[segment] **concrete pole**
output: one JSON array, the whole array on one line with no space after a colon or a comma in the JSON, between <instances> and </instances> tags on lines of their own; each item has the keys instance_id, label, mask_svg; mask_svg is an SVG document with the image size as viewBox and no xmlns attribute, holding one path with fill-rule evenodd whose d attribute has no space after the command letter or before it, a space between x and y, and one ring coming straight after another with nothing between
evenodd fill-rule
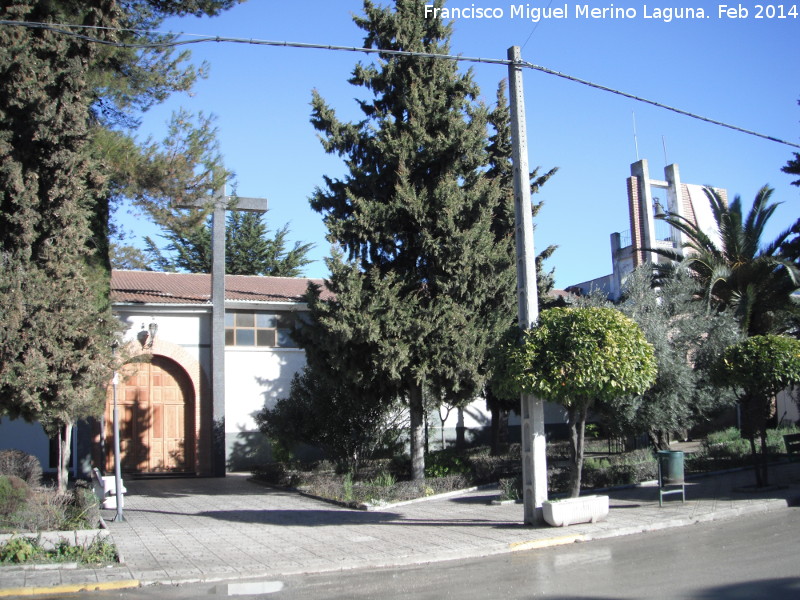
<instances>
[{"instance_id":1,"label":"concrete pole","mask_svg":"<svg viewBox=\"0 0 800 600\"><path fill-rule=\"evenodd\" d=\"M122 479L121 470L120 445L120 437L118 407L118 390L119 376L115 363L115 368L112 382L113 390L113 428L114 438L113 442L114 446L115 475L115 487L116 513L113 522L121 522L125 521L123 510ZM116 346L112 351L116 363Z\"/></svg>"},{"instance_id":2,"label":"concrete pole","mask_svg":"<svg viewBox=\"0 0 800 600\"><path fill-rule=\"evenodd\" d=\"M225 218L227 199L224 186L215 196L212 217L212 288L211 292L212 310L212 339L211 348L212 388L212 471L214 476L224 477L226 473L225 406L225 230Z\"/></svg>"},{"instance_id":3,"label":"concrete pole","mask_svg":"<svg viewBox=\"0 0 800 600\"><path fill-rule=\"evenodd\" d=\"M516 242L518 293L518 318L521 330L527 330L538 321L538 297L535 260L526 124L520 48L515 46L508 49L509 68L512 148L516 225ZM543 401L529 394L521 395L524 524L533 525L542 522L542 504L547 498L547 475Z\"/></svg>"}]
</instances>

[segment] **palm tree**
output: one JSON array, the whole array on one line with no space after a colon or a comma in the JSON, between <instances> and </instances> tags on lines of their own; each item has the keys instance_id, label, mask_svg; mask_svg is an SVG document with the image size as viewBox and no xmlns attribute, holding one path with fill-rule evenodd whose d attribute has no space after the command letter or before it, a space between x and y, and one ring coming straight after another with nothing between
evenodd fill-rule
<instances>
[{"instance_id":1,"label":"palm tree","mask_svg":"<svg viewBox=\"0 0 800 600\"><path fill-rule=\"evenodd\" d=\"M782 252L781 247L792 234L792 229L786 230L770 243L763 246L761 241L766 225L780 203L769 203L773 189L765 185L759 191L747 216L743 216L741 198L737 195L729 206L714 188L705 187L719 234L719 244L687 218L672 212L659 217L687 236L683 253L673 250L653 249L649 250L686 266L700 283L709 306L715 305L722 309L729 308L733 310L743 332L750 336L784 332L789 326L789 316L798 314L798 307L791 297L798 288L800 273L796 264Z\"/></svg>"}]
</instances>

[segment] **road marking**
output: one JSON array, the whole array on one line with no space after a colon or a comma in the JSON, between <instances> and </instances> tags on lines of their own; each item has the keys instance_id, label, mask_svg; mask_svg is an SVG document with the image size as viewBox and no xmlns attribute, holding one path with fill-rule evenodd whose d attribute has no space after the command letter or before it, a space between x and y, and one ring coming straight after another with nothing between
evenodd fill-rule
<instances>
[{"instance_id":1,"label":"road marking","mask_svg":"<svg viewBox=\"0 0 800 600\"><path fill-rule=\"evenodd\" d=\"M99 582L76 584L69 584L46 587L34 587L12 588L0 589L0 597L12 597L29 596L53 594L71 594L89 591L108 591L135 588L140 586L139 580L118 580L120 581Z\"/></svg>"},{"instance_id":2,"label":"road marking","mask_svg":"<svg viewBox=\"0 0 800 600\"><path fill-rule=\"evenodd\" d=\"M587 540L586 535L573 535L549 538L527 541L513 543L509 545L510 551L519 551L542 548L569 544Z\"/></svg>"},{"instance_id":3,"label":"road marking","mask_svg":"<svg viewBox=\"0 0 800 600\"><path fill-rule=\"evenodd\" d=\"M250 582L227 584L226 589L227 596L257 595L260 594L269 594L278 592L284 589L284 583L280 581L265 581L261 582Z\"/></svg>"}]
</instances>

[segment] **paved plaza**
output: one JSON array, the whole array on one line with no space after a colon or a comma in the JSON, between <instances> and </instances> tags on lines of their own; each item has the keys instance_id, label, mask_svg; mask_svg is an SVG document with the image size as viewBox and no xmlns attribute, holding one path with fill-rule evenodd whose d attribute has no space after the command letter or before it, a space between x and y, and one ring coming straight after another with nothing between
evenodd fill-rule
<instances>
[{"instance_id":1,"label":"paved plaza","mask_svg":"<svg viewBox=\"0 0 800 600\"><path fill-rule=\"evenodd\" d=\"M225 478L181 478L126 481L125 523L111 522L114 511L103 511L123 564L102 568L77 568L74 564L48 569L0 567L0 597L22 589L71 590L167 583L171 584L249 578L273 578L293 574L414 564L510 552L657 530L784 508L800 499L800 462L771 466L772 489L757 493L742 490L754 480L751 469L698 478L687 482L685 504L676 496L664 497L664 506L659 508L658 487L648 485L608 491L611 507L607 521L561 528L524 526L522 504L492 505L499 492L495 489L476 490L370 511L352 510L252 482L244 475L230 475Z\"/></svg>"}]
</instances>

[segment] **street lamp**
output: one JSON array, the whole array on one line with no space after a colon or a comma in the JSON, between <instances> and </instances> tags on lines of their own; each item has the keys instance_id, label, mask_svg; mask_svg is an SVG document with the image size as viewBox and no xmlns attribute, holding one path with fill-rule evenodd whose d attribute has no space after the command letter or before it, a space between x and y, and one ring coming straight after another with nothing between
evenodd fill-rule
<instances>
[{"instance_id":1,"label":"street lamp","mask_svg":"<svg viewBox=\"0 0 800 600\"><path fill-rule=\"evenodd\" d=\"M113 521L118 522L124 521L122 502L122 483L120 457L120 442L117 394L119 379L116 362L119 344L116 340L112 344L112 354L114 361L114 373L112 381L113 395L113 426L114 448L115 478L116 514Z\"/></svg>"},{"instance_id":2,"label":"street lamp","mask_svg":"<svg viewBox=\"0 0 800 600\"><path fill-rule=\"evenodd\" d=\"M145 328L145 326L142 322L141 331L137 334L137 338L143 349L152 349L156 334L158 330L158 324L156 323L153 317L150 324Z\"/></svg>"},{"instance_id":3,"label":"street lamp","mask_svg":"<svg viewBox=\"0 0 800 600\"><path fill-rule=\"evenodd\" d=\"M151 349L152 348L158 328L158 326L153 317L148 327L149 336L148 345Z\"/></svg>"}]
</instances>

